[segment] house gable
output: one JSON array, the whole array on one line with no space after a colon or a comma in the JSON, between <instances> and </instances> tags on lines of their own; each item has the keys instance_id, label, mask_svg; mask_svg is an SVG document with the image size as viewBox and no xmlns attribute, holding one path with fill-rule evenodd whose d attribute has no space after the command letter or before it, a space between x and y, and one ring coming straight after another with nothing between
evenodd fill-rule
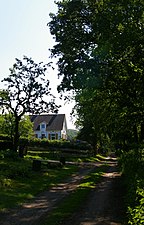
<instances>
[{"instance_id":1,"label":"house gable","mask_svg":"<svg viewBox=\"0 0 144 225\"><path fill-rule=\"evenodd\" d=\"M45 137L49 139L62 139L60 138L66 139L67 135L67 127L65 114L44 114L42 115L31 115L30 118L31 120L34 124L34 131L36 135L36 136L40 138Z\"/></svg>"}]
</instances>

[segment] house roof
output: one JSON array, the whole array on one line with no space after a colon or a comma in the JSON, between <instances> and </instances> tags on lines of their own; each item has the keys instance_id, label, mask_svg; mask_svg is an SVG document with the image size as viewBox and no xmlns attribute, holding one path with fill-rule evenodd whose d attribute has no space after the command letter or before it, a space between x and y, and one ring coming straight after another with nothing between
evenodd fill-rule
<instances>
[{"instance_id":1,"label":"house roof","mask_svg":"<svg viewBox=\"0 0 144 225\"><path fill-rule=\"evenodd\" d=\"M30 118L31 120L34 124L34 130L40 130L40 124L44 122L45 124L46 122L46 129L47 131L54 130L61 130L63 129L63 125L65 120L65 114L44 114L42 115L31 115Z\"/></svg>"}]
</instances>

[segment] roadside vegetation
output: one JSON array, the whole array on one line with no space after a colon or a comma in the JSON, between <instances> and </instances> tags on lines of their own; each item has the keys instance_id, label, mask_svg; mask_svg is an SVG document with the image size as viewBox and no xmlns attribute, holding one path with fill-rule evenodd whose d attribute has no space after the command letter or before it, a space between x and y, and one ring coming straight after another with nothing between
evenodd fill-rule
<instances>
[{"instance_id":1,"label":"roadside vegetation","mask_svg":"<svg viewBox=\"0 0 144 225\"><path fill-rule=\"evenodd\" d=\"M119 157L119 162L125 181L127 189L126 197L127 213L127 222L131 225L139 225L144 224L144 174L143 170L144 166L144 79L144 0L128 0L130 1L119 0L115 1L111 0L100 1L84 0L75 1L61 0L56 2L57 10L55 14L51 13L48 27L55 41L55 45L50 50L51 55L50 58L57 58L58 76L62 78L60 84L57 89L61 96L66 100L70 98L69 93L72 93L72 99L76 101L72 112L75 116L76 120L76 124L79 131L76 136L72 131L71 134L75 140L64 142L48 142L45 140L32 140L30 141L26 138L32 137L32 127L28 118L27 114L58 112L59 107L55 103L55 98L51 93L49 86L49 82L45 73L51 64L36 63L30 58L24 56L23 60L17 59L10 71L10 75L2 81L6 84L6 89L0 90L0 134L9 134L9 139L0 139L0 146L1 163L0 172L0 188L2 203L1 208L4 209L13 204L18 204L27 198L31 198L42 189L50 185L48 177L52 177L57 180L63 174L77 168L69 167L44 173L39 176L31 171L31 160L35 158L48 159L57 159L62 155L70 160L76 160L81 161L85 160L90 161L103 160L100 156L95 159L96 154L108 155L112 151L116 152ZM25 158L26 152L20 152L21 145L29 143L28 155ZM36 184L31 193L29 182L33 183ZM67 156L67 148L72 150L69 158ZM89 143L92 148L88 148L87 144L81 145L83 141ZM17 191L21 189L20 198L18 199ZM13 160L7 159L13 156ZM76 139L81 140L77 143ZM17 154L19 150L19 158Z\"/></svg>"},{"instance_id":2,"label":"roadside vegetation","mask_svg":"<svg viewBox=\"0 0 144 225\"><path fill-rule=\"evenodd\" d=\"M144 166L144 146L132 146L134 147L127 152L122 152L120 156L119 162L124 178L126 189L126 196L125 198L127 210L127 220L128 224L133 225L140 225L144 224L144 170L143 172Z\"/></svg>"}]
</instances>

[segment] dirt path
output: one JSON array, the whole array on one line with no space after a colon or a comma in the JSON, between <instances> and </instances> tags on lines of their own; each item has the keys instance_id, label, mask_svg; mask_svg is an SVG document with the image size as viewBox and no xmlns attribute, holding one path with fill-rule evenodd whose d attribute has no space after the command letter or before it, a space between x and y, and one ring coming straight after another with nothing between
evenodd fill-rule
<instances>
[{"instance_id":1,"label":"dirt path","mask_svg":"<svg viewBox=\"0 0 144 225\"><path fill-rule=\"evenodd\" d=\"M92 191L84 207L81 208L79 212L75 214L62 225L109 225L107 224L114 225L121 225L121 218L122 210L120 206L122 205L121 196L120 197L121 191L119 185L120 174L116 171L116 163L111 163L109 169L109 170L104 176L101 182L96 189ZM34 199L33 202L25 203L20 207L16 209L11 210L6 213L0 213L0 225L39 225L39 222L43 216L47 215L49 211L50 211L57 205L60 200L69 194L72 190L76 189L79 184L85 175L92 171L98 166L101 165L97 163L90 166L91 165L84 164L81 168L78 174L77 174L66 181L41 194Z\"/></svg>"},{"instance_id":2,"label":"dirt path","mask_svg":"<svg viewBox=\"0 0 144 225\"><path fill-rule=\"evenodd\" d=\"M123 225L124 215L125 217L124 210L124 188L121 181L121 177L117 170L117 168L116 163L112 163L109 168L108 172L103 175L103 179L102 180L93 191L91 191L90 195L86 201L83 205L79 210L80 211L76 213L69 218L68 219L63 225Z\"/></svg>"},{"instance_id":3,"label":"dirt path","mask_svg":"<svg viewBox=\"0 0 144 225\"><path fill-rule=\"evenodd\" d=\"M31 202L26 203L24 204L20 207L13 209L9 210L9 212L2 213L1 211L0 215L0 225L39 225L39 222L43 216L44 216L55 207L55 205L59 203L60 200L69 194L72 190L76 189L79 184L85 175L96 168L96 167L102 165L97 163L98 164L84 164L80 166L80 168L79 172L62 183L61 183L47 191L44 192L39 195Z\"/></svg>"}]
</instances>

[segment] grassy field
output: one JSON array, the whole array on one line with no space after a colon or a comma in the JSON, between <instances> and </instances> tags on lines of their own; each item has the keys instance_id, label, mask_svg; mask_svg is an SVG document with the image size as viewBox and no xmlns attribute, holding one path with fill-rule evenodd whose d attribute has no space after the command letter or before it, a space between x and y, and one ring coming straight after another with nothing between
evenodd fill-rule
<instances>
[{"instance_id":1,"label":"grassy field","mask_svg":"<svg viewBox=\"0 0 144 225\"><path fill-rule=\"evenodd\" d=\"M32 161L27 159L9 160L11 159L1 159L0 162L0 211L9 208L14 207L20 204L29 199L33 199L34 196L60 182L71 175L71 174L76 172L79 169L75 166L66 166L62 168L48 169L43 170L39 172L32 171Z\"/></svg>"},{"instance_id":2,"label":"grassy field","mask_svg":"<svg viewBox=\"0 0 144 225\"><path fill-rule=\"evenodd\" d=\"M5 157L4 158L2 154L0 154L0 211L3 211L9 208L11 208L19 205L28 200L31 200L39 193L50 188L78 171L78 166L70 165L68 165L61 167L52 168L42 167L42 170L37 172L32 170L32 160L27 157L23 159L17 158L9 158ZM99 159L92 157L84 160L92 162L100 160ZM78 158L77 161L82 161L83 159ZM86 188L84 192L84 193L87 192Z\"/></svg>"}]
</instances>

